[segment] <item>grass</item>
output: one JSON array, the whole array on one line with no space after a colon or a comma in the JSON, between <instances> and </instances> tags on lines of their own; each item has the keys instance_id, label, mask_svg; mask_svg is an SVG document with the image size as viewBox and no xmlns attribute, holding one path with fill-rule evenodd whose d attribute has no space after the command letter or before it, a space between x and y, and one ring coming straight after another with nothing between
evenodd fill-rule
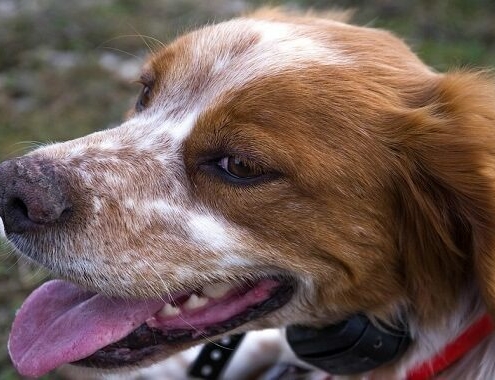
<instances>
[{"instance_id":1,"label":"grass","mask_svg":"<svg viewBox=\"0 0 495 380\"><path fill-rule=\"evenodd\" d=\"M130 78L149 51L157 43L150 36L164 42L196 25L224 19L248 7L267 3L260 0L212 0L205 2L190 0L150 0L139 2L128 0L88 0L79 2L60 0L0 0L0 19L2 30L0 37L0 160L21 154L34 146L48 142L66 140L118 124L126 110L132 105L139 87ZM334 0L335 6L359 8L356 17L357 23L386 28L395 31L408 41L425 61L441 71L453 67L495 67L495 2L487 0L392 1ZM20 380L11 365L6 352L6 340L15 311L29 292L48 275L32 267L8 253L8 248L0 246L0 380ZM328 0L302 0L289 2L280 0L269 4L322 8L328 5ZM119 73L108 69L108 62L118 63ZM45 378L53 379L57 377L53 374Z\"/></svg>"}]
</instances>

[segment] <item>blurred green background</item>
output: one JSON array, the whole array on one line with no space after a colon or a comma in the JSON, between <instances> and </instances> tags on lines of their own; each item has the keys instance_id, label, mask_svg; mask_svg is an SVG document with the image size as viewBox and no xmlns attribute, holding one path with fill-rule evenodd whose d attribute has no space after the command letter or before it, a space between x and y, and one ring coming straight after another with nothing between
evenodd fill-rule
<instances>
[{"instance_id":1,"label":"blurred green background","mask_svg":"<svg viewBox=\"0 0 495 380\"><path fill-rule=\"evenodd\" d=\"M441 71L456 67L495 67L495 0L421 0L413 1L379 0L370 1L348 0L333 1L317 0L281 1L241 0L149 0L143 1L121 0L0 0L0 160L21 154L41 143L64 140L86 134L91 131L117 125L125 112L133 103L140 86L132 82L137 78L140 65L151 49L157 46L155 39L165 42L191 28L208 22L219 21L260 5L286 5L293 7L324 9L331 7L356 8L354 23L390 29L402 36L427 63ZM0 247L0 380L20 379L11 366L6 351L6 342L10 325L16 309L31 289L46 278L47 274L14 257L5 245ZM46 379L55 379L57 375L48 375Z\"/></svg>"}]
</instances>

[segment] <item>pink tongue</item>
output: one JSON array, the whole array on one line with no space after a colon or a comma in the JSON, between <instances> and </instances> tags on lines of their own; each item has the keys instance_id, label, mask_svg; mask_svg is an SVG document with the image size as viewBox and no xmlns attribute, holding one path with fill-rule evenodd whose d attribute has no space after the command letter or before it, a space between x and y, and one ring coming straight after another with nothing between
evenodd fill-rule
<instances>
[{"instance_id":1,"label":"pink tongue","mask_svg":"<svg viewBox=\"0 0 495 380\"><path fill-rule=\"evenodd\" d=\"M46 283L34 291L26 300L16 315L9 338L8 349L14 365L22 375L38 377L63 364L79 360L89 356L98 350L125 337L158 311L163 305L163 301L134 301L109 298L83 290L68 282L56 280Z\"/></svg>"}]
</instances>

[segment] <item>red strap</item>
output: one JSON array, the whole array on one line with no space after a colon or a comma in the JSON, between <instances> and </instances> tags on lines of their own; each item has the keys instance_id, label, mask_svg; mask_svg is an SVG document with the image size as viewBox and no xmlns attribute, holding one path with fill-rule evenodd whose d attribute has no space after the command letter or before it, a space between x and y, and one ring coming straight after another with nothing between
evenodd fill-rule
<instances>
[{"instance_id":1,"label":"red strap","mask_svg":"<svg viewBox=\"0 0 495 380\"><path fill-rule=\"evenodd\" d=\"M476 346L489 334L494 330L494 323L492 319L489 315L485 314L479 319L465 330L460 336L449 344L433 358L422 363L408 372L407 380L427 380L438 374L450 366Z\"/></svg>"}]
</instances>

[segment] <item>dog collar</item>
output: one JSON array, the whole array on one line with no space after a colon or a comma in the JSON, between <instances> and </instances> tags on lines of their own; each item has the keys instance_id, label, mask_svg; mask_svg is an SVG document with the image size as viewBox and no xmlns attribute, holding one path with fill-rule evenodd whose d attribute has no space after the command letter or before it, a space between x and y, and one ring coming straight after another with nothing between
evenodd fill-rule
<instances>
[{"instance_id":1,"label":"dog collar","mask_svg":"<svg viewBox=\"0 0 495 380\"><path fill-rule=\"evenodd\" d=\"M300 326L289 326L286 330L287 341L295 353L301 360L321 369L330 374L344 375L362 373L378 367L402 355L410 343L410 339L407 327L400 325L393 329L378 328L364 315L358 314L345 321L319 329ZM223 341L205 344L189 370L189 375L194 378L209 380L218 379L241 342L243 335L231 336L229 341Z\"/></svg>"},{"instance_id":2,"label":"dog collar","mask_svg":"<svg viewBox=\"0 0 495 380\"><path fill-rule=\"evenodd\" d=\"M485 314L471 325L460 335L432 358L420 364L408 372L407 380L427 380L447 369L480 343L485 338L494 331L495 324L489 314Z\"/></svg>"},{"instance_id":3,"label":"dog collar","mask_svg":"<svg viewBox=\"0 0 495 380\"><path fill-rule=\"evenodd\" d=\"M331 374L340 375L350 375L369 371L395 359L397 359L404 353L410 342L410 338L406 327L402 326L393 330L375 327L364 315L356 315L348 320L320 329L316 329L304 327L288 327L287 334L289 343L296 354L299 358ZM448 344L432 358L420 363L407 372L406 380L428 380L446 370L474 348L495 329L495 323L489 315L485 314L472 324L454 340Z\"/></svg>"},{"instance_id":4,"label":"dog collar","mask_svg":"<svg viewBox=\"0 0 495 380\"><path fill-rule=\"evenodd\" d=\"M218 379L223 371L227 366L235 351L239 346L245 334L238 334L236 335L227 336L216 342L211 342L204 345L195 361L191 365L188 375L192 378L196 379L213 380Z\"/></svg>"},{"instance_id":5,"label":"dog collar","mask_svg":"<svg viewBox=\"0 0 495 380\"><path fill-rule=\"evenodd\" d=\"M366 372L376 368L401 356L409 346L410 338L407 326L397 323L395 328L376 327L365 315L358 314L339 323L321 328L314 328L299 326L291 326L287 328L286 333L288 342L294 352L299 359L321 369L330 374L341 375L351 375Z\"/></svg>"},{"instance_id":6,"label":"dog collar","mask_svg":"<svg viewBox=\"0 0 495 380\"><path fill-rule=\"evenodd\" d=\"M342 322L319 329L297 326L288 327L286 333L289 344L297 356L302 360L331 374L346 375L361 373L371 370L400 357L405 352L411 341L406 325L393 329L376 328L364 315L356 315L351 318ZM427 380L447 369L480 343L487 336L495 330L495 323L489 315L485 314L471 325L460 335L432 358L427 360L412 368L407 374L406 380ZM217 380L240 344L244 334L238 334L216 343L210 343L205 345L189 371L189 375L195 378L209 380Z\"/></svg>"}]
</instances>

